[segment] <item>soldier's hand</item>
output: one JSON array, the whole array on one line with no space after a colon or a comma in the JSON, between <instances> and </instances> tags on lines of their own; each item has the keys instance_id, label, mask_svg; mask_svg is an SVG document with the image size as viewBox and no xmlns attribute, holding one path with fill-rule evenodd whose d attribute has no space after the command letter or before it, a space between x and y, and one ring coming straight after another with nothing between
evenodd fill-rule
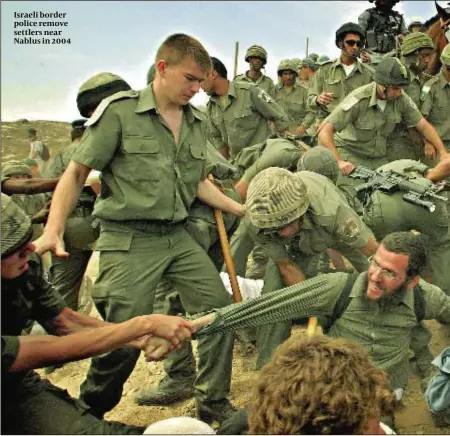
<instances>
[{"instance_id":1,"label":"soldier's hand","mask_svg":"<svg viewBox=\"0 0 450 436\"><path fill-rule=\"evenodd\" d=\"M65 246L62 235L46 232L44 232L38 239L33 242L36 248L35 250L40 256L48 251L52 251L57 257L65 258L69 257L69 253L65 250Z\"/></svg>"},{"instance_id":2,"label":"soldier's hand","mask_svg":"<svg viewBox=\"0 0 450 436\"><path fill-rule=\"evenodd\" d=\"M298 126L295 133L298 135L304 135L306 131L306 129L302 126Z\"/></svg>"},{"instance_id":3,"label":"soldier's hand","mask_svg":"<svg viewBox=\"0 0 450 436\"><path fill-rule=\"evenodd\" d=\"M362 51L360 54L360 59L362 63L366 63L371 64L371 58L369 53L365 51Z\"/></svg>"},{"instance_id":4,"label":"soldier's hand","mask_svg":"<svg viewBox=\"0 0 450 436\"><path fill-rule=\"evenodd\" d=\"M150 322L144 328L143 334L148 333L166 339L176 346L183 342L191 339L192 335L197 330L193 323L180 317L154 314L152 315L143 316L144 320Z\"/></svg>"},{"instance_id":5,"label":"soldier's hand","mask_svg":"<svg viewBox=\"0 0 450 436\"><path fill-rule=\"evenodd\" d=\"M426 140L424 147L424 153L426 158L428 159L432 159L436 158L437 152L435 148L432 144L427 141Z\"/></svg>"},{"instance_id":6,"label":"soldier's hand","mask_svg":"<svg viewBox=\"0 0 450 436\"><path fill-rule=\"evenodd\" d=\"M318 96L316 100L318 104L326 105L330 104L333 100L334 96L333 97L333 93L327 92L323 92Z\"/></svg>"},{"instance_id":7,"label":"soldier's hand","mask_svg":"<svg viewBox=\"0 0 450 436\"><path fill-rule=\"evenodd\" d=\"M340 170L342 174L343 175L345 176L351 173L354 169L355 168L353 164L350 162L345 161L341 160L342 161L338 161L338 165Z\"/></svg>"},{"instance_id":8,"label":"soldier's hand","mask_svg":"<svg viewBox=\"0 0 450 436\"><path fill-rule=\"evenodd\" d=\"M165 358L169 352L176 348L180 348L175 346L169 341L163 338L157 337L150 337L147 341L143 349L147 361L153 361L160 360Z\"/></svg>"},{"instance_id":9,"label":"soldier's hand","mask_svg":"<svg viewBox=\"0 0 450 436\"><path fill-rule=\"evenodd\" d=\"M240 196L243 203L246 201L247 193L248 189L248 185L245 181L241 179L235 185L235 189L236 191Z\"/></svg>"}]
</instances>

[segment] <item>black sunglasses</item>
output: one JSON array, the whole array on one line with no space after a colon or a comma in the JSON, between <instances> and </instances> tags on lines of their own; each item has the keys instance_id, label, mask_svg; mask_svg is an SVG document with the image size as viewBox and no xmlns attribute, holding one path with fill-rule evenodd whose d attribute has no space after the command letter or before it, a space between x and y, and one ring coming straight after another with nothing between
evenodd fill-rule
<instances>
[{"instance_id":1,"label":"black sunglasses","mask_svg":"<svg viewBox=\"0 0 450 436\"><path fill-rule=\"evenodd\" d=\"M363 46L363 42L359 40L345 40L344 42L350 46L352 46L352 47L356 45L359 47L361 47Z\"/></svg>"}]
</instances>

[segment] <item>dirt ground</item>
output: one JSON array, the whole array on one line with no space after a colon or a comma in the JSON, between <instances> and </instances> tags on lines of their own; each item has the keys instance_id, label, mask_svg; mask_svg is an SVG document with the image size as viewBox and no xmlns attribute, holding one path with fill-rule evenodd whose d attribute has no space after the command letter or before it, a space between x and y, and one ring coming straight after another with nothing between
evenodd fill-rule
<instances>
[{"instance_id":1,"label":"dirt ground","mask_svg":"<svg viewBox=\"0 0 450 436\"><path fill-rule=\"evenodd\" d=\"M156 421L175 416L194 416L194 401L190 399L168 407L152 406L154 407L139 406L134 403L134 393L143 386L148 385L156 386L163 375L163 364L159 362L147 363L142 355L135 369L125 386L121 402L104 418L136 425L147 426ZM396 420L399 431L403 434L450 434L450 427L442 428L435 427L422 396L420 389L420 381L414 364L410 365L411 374L409 384L404 399L403 404L396 413ZM240 407L245 406L250 398L253 384L259 373L255 371L256 353L250 353L238 343L234 351L232 384L230 399L235 406ZM49 380L59 387L66 389L76 398L79 394L79 387L85 376L89 365L89 359L84 361L68 364L47 376ZM436 355L441 352L443 348L449 345L450 341L448 334L441 329L438 323L432 322L427 322L432 332L431 350ZM98 259L95 254L88 269L88 274L93 278L97 277ZM294 334L303 334L302 328L296 328Z\"/></svg>"}]
</instances>

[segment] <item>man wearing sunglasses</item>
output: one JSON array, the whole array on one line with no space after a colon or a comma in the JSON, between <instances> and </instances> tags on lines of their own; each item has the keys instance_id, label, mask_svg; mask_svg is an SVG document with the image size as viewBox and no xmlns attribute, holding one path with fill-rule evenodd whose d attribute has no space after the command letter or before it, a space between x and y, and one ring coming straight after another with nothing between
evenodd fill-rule
<instances>
[{"instance_id":1,"label":"man wearing sunglasses","mask_svg":"<svg viewBox=\"0 0 450 436\"><path fill-rule=\"evenodd\" d=\"M244 222L252 239L259 244L271 259L267 267L264 282L263 294L268 294L284 287L293 285L318 274L317 266L321 255L331 248L343 254L360 273L368 268L367 257L375 253L378 245L367 228L355 212L348 204L331 181L325 177L308 171L302 171L294 174L283 168L268 168L257 175L250 184L247 199L247 213ZM291 328L291 322L267 325L260 329L258 336L259 357L257 363L259 369L270 359L273 350L289 336Z\"/></svg>"},{"instance_id":2,"label":"man wearing sunglasses","mask_svg":"<svg viewBox=\"0 0 450 436\"><path fill-rule=\"evenodd\" d=\"M344 24L336 31L335 40L336 46L341 49L340 57L323 63L317 71L312 80L311 86L309 88L307 101L310 109L316 112L316 124L318 124L336 108L350 92L362 86L370 83L373 79L373 70L358 59L365 42L364 32L358 24L349 22Z\"/></svg>"},{"instance_id":3,"label":"man wearing sunglasses","mask_svg":"<svg viewBox=\"0 0 450 436\"><path fill-rule=\"evenodd\" d=\"M442 63L442 67L439 73L425 84L422 89L420 109L423 115L431 125L433 125L443 142L447 151L450 151L450 118L449 114L450 102L450 42L443 50L440 58ZM436 160L425 162L431 166ZM436 155L436 149L433 154Z\"/></svg>"}]
</instances>

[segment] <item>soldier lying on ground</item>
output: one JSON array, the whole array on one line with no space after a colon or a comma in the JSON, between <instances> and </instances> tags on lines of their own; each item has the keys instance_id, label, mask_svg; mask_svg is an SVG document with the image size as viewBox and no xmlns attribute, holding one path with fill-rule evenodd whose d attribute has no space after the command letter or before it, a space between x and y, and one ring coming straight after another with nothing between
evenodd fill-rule
<instances>
[{"instance_id":1,"label":"soldier lying on ground","mask_svg":"<svg viewBox=\"0 0 450 436\"><path fill-rule=\"evenodd\" d=\"M131 347L144 350L149 336L159 336L170 341L170 348L178 347L181 341L188 339L195 330L192 323L179 318L160 315L139 316L119 324L107 323L69 309L56 291L42 276L42 268L39 262L29 260L29 255L35 250L30 240L32 232L30 218L7 196L2 193L1 250L2 324L2 393L8 397L8 401L2 401L2 433L10 434L141 434L144 428L100 420L89 413L89 407L81 401L71 398L67 392L41 379L34 369L48 365L84 359L123 347ZM20 336L21 332L31 318L40 321L50 335Z\"/></svg>"}]
</instances>

